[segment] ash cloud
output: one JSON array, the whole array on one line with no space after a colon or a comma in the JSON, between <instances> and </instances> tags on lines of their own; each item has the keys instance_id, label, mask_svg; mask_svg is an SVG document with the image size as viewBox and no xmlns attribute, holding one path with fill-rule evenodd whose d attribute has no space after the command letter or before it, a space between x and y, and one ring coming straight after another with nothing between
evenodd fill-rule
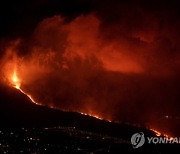
<instances>
[{"instance_id":1,"label":"ash cloud","mask_svg":"<svg viewBox=\"0 0 180 154\"><path fill-rule=\"evenodd\" d=\"M130 2L122 2L110 3L110 1L106 1L93 8L91 12L84 14L79 14L70 19L66 16L57 15L46 18L39 23L32 34L28 38L22 39L17 43L14 44L16 54L19 55L19 60L16 60L19 75L22 81L22 88L34 97L39 102L44 105L51 106L64 110L81 112L98 116L115 121L134 123L138 123L157 126L157 122L153 119L161 118L166 115L179 116L179 91L180 83L178 79L179 77L180 56L179 52L180 46L179 16L177 10L170 5L168 8L159 5L159 8L153 8L157 3L144 3L140 1ZM4 49L9 50L9 44Z\"/></svg>"}]
</instances>

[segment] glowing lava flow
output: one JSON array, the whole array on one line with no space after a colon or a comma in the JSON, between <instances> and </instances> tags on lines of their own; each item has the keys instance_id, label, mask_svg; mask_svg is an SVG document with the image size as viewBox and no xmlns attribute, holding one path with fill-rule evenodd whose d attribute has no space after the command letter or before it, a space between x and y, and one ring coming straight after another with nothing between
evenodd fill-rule
<instances>
[{"instance_id":1,"label":"glowing lava flow","mask_svg":"<svg viewBox=\"0 0 180 154\"><path fill-rule=\"evenodd\" d=\"M35 101L31 96L23 91L20 87L21 83L20 85L20 79L18 78L16 70L15 70L12 77L12 83L13 87L19 90L24 94L34 103L38 105L41 105Z\"/></svg>"},{"instance_id":2,"label":"glowing lava flow","mask_svg":"<svg viewBox=\"0 0 180 154\"><path fill-rule=\"evenodd\" d=\"M92 115L80 112L80 114L88 116L93 117L100 120L102 120L104 119L100 117L95 115Z\"/></svg>"},{"instance_id":3,"label":"glowing lava flow","mask_svg":"<svg viewBox=\"0 0 180 154\"><path fill-rule=\"evenodd\" d=\"M174 138L169 135L161 133L158 131L154 129L149 129L152 131L157 135L155 136L163 136L168 139L171 140Z\"/></svg>"}]
</instances>

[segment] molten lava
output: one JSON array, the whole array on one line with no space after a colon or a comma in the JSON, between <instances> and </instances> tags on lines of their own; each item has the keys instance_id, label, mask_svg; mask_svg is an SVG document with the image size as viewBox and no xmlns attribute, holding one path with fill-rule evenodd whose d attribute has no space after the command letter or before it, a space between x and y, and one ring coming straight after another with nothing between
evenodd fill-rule
<instances>
[{"instance_id":1,"label":"molten lava","mask_svg":"<svg viewBox=\"0 0 180 154\"><path fill-rule=\"evenodd\" d=\"M41 105L35 101L32 97L32 96L23 91L20 87L21 83L20 85L20 80L17 75L17 71L15 70L14 70L12 78L12 83L13 87L19 90L24 94L34 103L38 105Z\"/></svg>"},{"instance_id":2,"label":"molten lava","mask_svg":"<svg viewBox=\"0 0 180 154\"><path fill-rule=\"evenodd\" d=\"M13 86L17 89L20 89L20 80L18 79L16 70L15 70L12 77Z\"/></svg>"},{"instance_id":3,"label":"molten lava","mask_svg":"<svg viewBox=\"0 0 180 154\"><path fill-rule=\"evenodd\" d=\"M80 114L88 116L93 117L100 120L105 120L103 118L97 115L88 114L84 113L81 112ZM107 121L111 122L108 120L107 120Z\"/></svg>"},{"instance_id":4,"label":"molten lava","mask_svg":"<svg viewBox=\"0 0 180 154\"><path fill-rule=\"evenodd\" d=\"M162 133L155 129L152 128L149 130L153 131L156 135L156 136L160 137L158 136L163 136L168 139L172 140L174 138L172 136Z\"/></svg>"},{"instance_id":5,"label":"molten lava","mask_svg":"<svg viewBox=\"0 0 180 154\"><path fill-rule=\"evenodd\" d=\"M162 134L158 131L154 129L149 129L152 131L157 135L155 136L161 136Z\"/></svg>"}]
</instances>

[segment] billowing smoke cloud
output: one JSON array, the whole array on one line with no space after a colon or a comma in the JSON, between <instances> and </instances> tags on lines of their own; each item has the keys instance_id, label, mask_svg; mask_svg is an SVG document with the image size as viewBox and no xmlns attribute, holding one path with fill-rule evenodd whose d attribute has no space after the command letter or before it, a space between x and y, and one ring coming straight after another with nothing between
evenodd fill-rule
<instances>
[{"instance_id":1,"label":"billowing smoke cloud","mask_svg":"<svg viewBox=\"0 0 180 154\"><path fill-rule=\"evenodd\" d=\"M124 4L118 9L113 10L114 6L103 7L96 12L78 16L72 20L68 21L59 15L45 19L39 23L31 37L25 40L20 39L10 43L5 47L6 53L2 58L1 62L2 72L6 75L11 70L10 66L16 67L19 76L21 80L21 86L27 93L31 94L36 101L44 105L51 106L64 110L81 112L102 117L106 119L151 125L155 125L159 119L168 115L176 117L180 116L179 113L179 90L180 84L179 79L180 55L179 53L180 45L179 31L177 31L179 23L172 12L161 11L160 13L146 10L142 8Z\"/></svg>"}]
</instances>

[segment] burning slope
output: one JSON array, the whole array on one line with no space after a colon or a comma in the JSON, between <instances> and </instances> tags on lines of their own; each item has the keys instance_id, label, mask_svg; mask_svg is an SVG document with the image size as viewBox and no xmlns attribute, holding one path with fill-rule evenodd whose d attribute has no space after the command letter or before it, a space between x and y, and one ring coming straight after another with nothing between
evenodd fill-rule
<instances>
[{"instance_id":1,"label":"burning slope","mask_svg":"<svg viewBox=\"0 0 180 154\"><path fill-rule=\"evenodd\" d=\"M28 94L21 89L21 85L20 80L17 75L17 71L15 69L13 74L10 82L11 82L13 87L17 89L22 93L26 95L32 102L33 103L37 105L43 105L39 103L34 100L31 95ZM104 119L99 117L99 116L91 114L81 113L82 115L86 115L94 117L98 119L102 120ZM50 106L50 108L56 108L51 106Z\"/></svg>"},{"instance_id":2,"label":"burning slope","mask_svg":"<svg viewBox=\"0 0 180 154\"><path fill-rule=\"evenodd\" d=\"M20 85L20 80L17 75L16 71L15 69L12 77L12 84L15 88L19 90L24 94L34 103L38 105L41 105L37 103L32 97L32 96L26 93L22 90L20 86L21 84Z\"/></svg>"},{"instance_id":3,"label":"burning slope","mask_svg":"<svg viewBox=\"0 0 180 154\"><path fill-rule=\"evenodd\" d=\"M32 97L33 96L31 96L23 91L20 86L21 86L20 80L17 75L17 71L15 69L12 77L12 81L10 82L12 82L12 86L17 89L22 93L26 95L32 102L33 103L37 105L41 105L36 102L35 101ZM165 136L167 138L173 138L169 136L169 135L161 133L158 131L154 129L149 129L152 131L158 136ZM98 119L103 120L103 119L95 115L85 114L87 113L82 113L80 114L87 115L94 117Z\"/></svg>"}]
</instances>

